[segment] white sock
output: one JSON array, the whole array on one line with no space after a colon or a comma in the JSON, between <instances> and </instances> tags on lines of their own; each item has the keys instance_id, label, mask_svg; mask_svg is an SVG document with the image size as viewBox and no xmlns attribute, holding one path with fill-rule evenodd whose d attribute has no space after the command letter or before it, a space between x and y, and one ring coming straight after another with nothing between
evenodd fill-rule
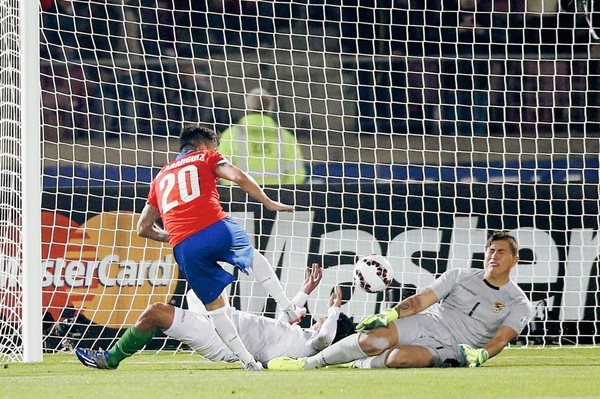
<instances>
[{"instance_id":1,"label":"white sock","mask_svg":"<svg viewBox=\"0 0 600 399\"><path fill-rule=\"evenodd\" d=\"M255 361L253 356L248 352L240 338L238 333L233 323L226 312L226 308L224 307L213 311L209 311L208 314L212 321L216 331L225 344L240 360L244 364Z\"/></svg>"},{"instance_id":2,"label":"white sock","mask_svg":"<svg viewBox=\"0 0 600 399\"><path fill-rule=\"evenodd\" d=\"M253 273L255 278L267 291L271 297L273 297L282 309L287 309L292 305L288 297L287 297L279 280L273 269L266 258L260 252L255 249L254 252L254 256L252 266Z\"/></svg>"},{"instance_id":3,"label":"white sock","mask_svg":"<svg viewBox=\"0 0 600 399\"><path fill-rule=\"evenodd\" d=\"M356 360L352 367L356 368L387 368L385 361L388 354L391 350L386 350L381 354L377 356L373 356L361 359Z\"/></svg>"},{"instance_id":4,"label":"white sock","mask_svg":"<svg viewBox=\"0 0 600 399\"><path fill-rule=\"evenodd\" d=\"M359 339L360 333L356 333L341 340L325 349L319 353L308 358L305 368L309 369L310 368L323 367L329 365L347 363L351 361L368 357L359 346Z\"/></svg>"}]
</instances>

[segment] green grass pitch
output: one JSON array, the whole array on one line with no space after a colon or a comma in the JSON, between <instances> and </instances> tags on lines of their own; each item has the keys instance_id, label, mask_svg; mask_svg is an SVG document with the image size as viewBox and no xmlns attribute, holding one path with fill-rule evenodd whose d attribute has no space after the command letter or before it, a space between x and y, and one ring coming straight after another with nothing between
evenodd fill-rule
<instances>
[{"instance_id":1,"label":"green grass pitch","mask_svg":"<svg viewBox=\"0 0 600 399\"><path fill-rule=\"evenodd\" d=\"M116 370L97 370L83 367L72 354L45 355L42 364L10 364L8 368L0 367L0 398L32 398L39 399L62 398L107 399L130 398L312 398L492 398L600 398L600 348L581 347L568 348L519 348L509 349L479 368L443 369L369 370L347 369L326 369L289 372L280 371L246 372L236 364L212 363L204 360L197 355L186 353L141 353L127 360Z\"/></svg>"}]
</instances>

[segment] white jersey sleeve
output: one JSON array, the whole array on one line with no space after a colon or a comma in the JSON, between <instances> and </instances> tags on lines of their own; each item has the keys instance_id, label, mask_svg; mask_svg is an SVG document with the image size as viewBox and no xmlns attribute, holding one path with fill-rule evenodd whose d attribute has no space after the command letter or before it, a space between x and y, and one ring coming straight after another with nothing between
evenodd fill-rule
<instances>
[{"instance_id":1,"label":"white jersey sleeve","mask_svg":"<svg viewBox=\"0 0 600 399\"><path fill-rule=\"evenodd\" d=\"M456 286L460 273L460 269L452 269L445 272L438 278L427 287L435 293L438 300L439 301L443 300L452 290Z\"/></svg>"},{"instance_id":2,"label":"white jersey sleeve","mask_svg":"<svg viewBox=\"0 0 600 399\"><path fill-rule=\"evenodd\" d=\"M311 346L318 352L329 346L330 346L336 335L337 331L337 324L341 310L339 307L332 307L328 309L328 316L322 325L317 335L311 339Z\"/></svg>"},{"instance_id":3,"label":"white jersey sleeve","mask_svg":"<svg viewBox=\"0 0 600 399\"><path fill-rule=\"evenodd\" d=\"M308 299L308 294L302 291L298 291L294 297L290 300L291 303L296 306L301 307L305 306L306 303Z\"/></svg>"},{"instance_id":4,"label":"white jersey sleeve","mask_svg":"<svg viewBox=\"0 0 600 399\"><path fill-rule=\"evenodd\" d=\"M296 294L290 301L291 304L298 307L304 307L308 299L308 294L300 290ZM278 316L277 315L277 320L285 322L288 320L287 316L284 312L280 312Z\"/></svg>"},{"instance_id":5,"label":"white jersey sleeve","mask_svg":"<svg viewBox=\"0 0 600 399\"><path fill-rule=\"evenodd\" d=\"M230 317L238 329L239 334L247 349L255 358L257 361L266 362L276 357L287 356L296 358L310 356L316 353L315 349L312 346L312 340L318 333L311 329L302 329L300 326L270 318L233 310Z\"/></svg>"}]
</instances>

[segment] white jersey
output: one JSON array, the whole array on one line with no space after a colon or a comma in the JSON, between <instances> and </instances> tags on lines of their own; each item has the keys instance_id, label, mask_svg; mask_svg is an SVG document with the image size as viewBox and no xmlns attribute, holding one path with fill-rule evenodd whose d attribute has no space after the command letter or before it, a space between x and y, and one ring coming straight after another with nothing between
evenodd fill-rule
<instances>
[{"instance_id":1,"label":"white jersey","mask_svg":"<svg viewBox=\"0 0 600 399\"><path fill-rule=\"evenodd\" d=\"M327 320L318 332L312 328L304 329L297 325L291 325L287 322L248 313L229 307L227 312L248 351L257 361L265 363L274 358L283 356L298 357L311 356L330 345L336 333L338 320L340 308L331 308ZM233 362L238 360L217 334L209 317L202 309L192 305L194 311L179 308L175 308L175 314L173 322L170 328L164 331L165 334L187 344L208 360Z\"/></svg>"},{"instance_id":2,"label":"white jersey","mask_svg":"<svg viewBox=\"0 0 600 399\"><path fill-rule=\"evenodd\" d=\"M484 270L478 269L453 269L444 273L428 287L436 294L440 302L422 312L433 317L452 334L458 343L464 343L477 347L481 347L490 340L501 326L507 326L520 333L533 314L533 308L527 297L517 284L511 281L501 287L494 287L484 279Z\"/></svg>"},{"instance_id":3,"label":"white jersey","mask_svg":"<svg viewBox=\"0 0 600 399\"><path fill-rule=\"evenodd\" d=\"M297 325L292 325L286 322L239 311L231 308L230 316L239 333L241 339L250 353L254 356L257 361L265 362L276 357L285 356L297 358L311 356L330 344L333 336L326 345L322 345L319 332L310 328L304 329ZM334 320L337 322L337 315Z\"/></svg>"}]
</instances>

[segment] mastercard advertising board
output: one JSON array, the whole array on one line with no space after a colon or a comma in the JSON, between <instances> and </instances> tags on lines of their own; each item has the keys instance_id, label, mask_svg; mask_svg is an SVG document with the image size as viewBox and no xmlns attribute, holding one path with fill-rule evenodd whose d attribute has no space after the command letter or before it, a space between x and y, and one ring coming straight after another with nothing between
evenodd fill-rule
<instances>
[{"instance_id":1,"label":"mastercard advertising board","mask_svg":"<svg viewBox=\"0 0 600 399\"><path fill-rule=\"evenodd\" d=\"M297 209L291 218L266 212L261 204L248 202L246 194L240 190L223 190L220 195L226 211L245 221L246 231L258 237L257 248L272 256L283 287L292 287L303 278L303 266L317 261L322 264L331 283L350 281L356 253L377 253L389 257L402 285L423 286L450 267L483 267L483 244L490 230L508 229L519 237L521 260L515 280L540 308L539 316L547 318L535 326L558 326L590 337L599 329L598 320L589 309L597 307L598 290L596 285L598 250L598 186L560 186L549 188L544 186L492 185L460 186L470 196L456 197L456 185L437 184L398 184L378 186L330 186L322 189L273 191L282 202L295 204ZM64 320L63 330L46 334L59 340L79 327L78 336L84 339L97 337L111 339L135 322L147 305L156 302L184 305L185 283L180 275L169 245L140 238L136 232L136 225L147 196L148 186L130 187L122 186L105 188L70 187L43 194L43 238L42 269L44 292L45 328L53 329ZM11 296L5 303L18 302L18 261L18 247L14 245L18 231L5 228L2 244L4 274L0 271L0 287L6 288L0 295ZM273 301L254 301L254 286L242 276L229 290L232 306L254 312L274 313ZM382 299L357 298L349 312L360 318L380 310ZM323 298L309 299L309 308L318 310L318 303L327 303L328 291L322 290ZM0 316L11 321L16 312L6 314L0 306ZM492 209L502 209L502 215L494 213ZM421 197L431 197L431 201L421 201ZM449 202L440 198L455 198Z\"/></svg>"},{"instance_id":2,"label":"mastercard advertising board","mask_svg":"<svg viewBox=\"0 0 600 399\"><path fill-rule=\"evenodd\" d=\"M42 212L43 303L44 309L56 322L62 319L66 309L92 322L115 330L132 326L148 304L156 302L172 302L178 283L178 269L170 245L138 237L136 230L139 214L127 211L112 211L96 214L79 225L61 213Z\"/></svg>"}]
</instances>

